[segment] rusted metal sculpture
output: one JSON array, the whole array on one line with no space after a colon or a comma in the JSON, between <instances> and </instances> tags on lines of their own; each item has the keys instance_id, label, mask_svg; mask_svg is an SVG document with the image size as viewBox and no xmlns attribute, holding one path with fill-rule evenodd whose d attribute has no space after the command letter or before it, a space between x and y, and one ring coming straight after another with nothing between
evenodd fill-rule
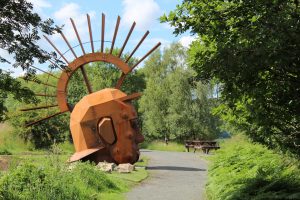
<instances>
[{"instance_id":1,"label":"rusted metal sculpture","mask_svg":"<svg viewBox=\"0 0 300 200\"><path fill-rule=\"evenodd\" d=\"M59 78L48 72L35 68L57 79L58 79L56 95L40 94L36 94L37 96L56 97L57 103L55 104L39 106L34 108L26 108L21 111L27 111L41 109L47 109L55 107L59 108L60 112L51 115L37 121L32 122L26 125L31 126L66 112L71 112L70 128L76 152L70 157L69 162L80 160L89 160L97 163L101 161L114 162L118 164L123 163L135 163L139 157L139 153L138 144L143 142L144 138L139 129L137 122L137 114L134 107L130 102L131 100L140 97L139 93L128 95L121 91L120 88L126 76L139 64L156 49L160 46L160 42L156 45L144 56L135 64L131 67L127 64L129 60L138 49L149 33L148 30L125 61L120 58L135 26L134 22L117 56L112 55L113 50L119 27L120 21L120 17L118 16L112 41L109 53L104 53L105 15L102 15L101 47L99 52L95 52L90 17L87 15L88 28L92 53L87 53L81 40L74 21L70 19L83 54L82 56L78 57L62 31L60 34L75 58L73 61L69 62L61 51L45 36L44 37L67 64L69 70L63 70ZM86 64L99 61L114 64L122 73L114 88L107 88L93 93L93 91L84 68ZM67 89L68 83L72 75L78 68L82 72L85 84L86 84L89 94L84 97L76 104L74 108L68 105ZM54 87L46 83L36 82L45 86Z\"/></svg>"}]
</instances>

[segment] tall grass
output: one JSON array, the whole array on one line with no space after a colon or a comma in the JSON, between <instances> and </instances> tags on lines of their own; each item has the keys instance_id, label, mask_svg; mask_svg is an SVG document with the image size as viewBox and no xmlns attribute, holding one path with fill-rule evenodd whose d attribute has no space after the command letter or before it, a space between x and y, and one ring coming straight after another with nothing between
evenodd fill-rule
<instances>
[{"instance_id":1,"label":"tall grass","mask_svg":"<svg viewBox=\"0 0 300 200\"><path fill-rule=\"evenodd\" d=\"M6 124L0 124L0 153L3 154L13 154L27 151L33 147L28 143L25 143L14 131L12 127L8 124L4 123Z\"/></svg>"},{"instance_id":2,"label":"tall grass","mask_svg":"<svg viewBox=\"0 0 300 200\"><path fill-rule=\"evenodd\" d=\"M133 186L148 177L148 174L145 168L139 168L131 173L127 174L122 174L115 172L110 174L104 173L97 169L93 163L78 163L70 165L66 162L68 155L64 154L65 150L61 149L59 145L53 145L52 149L48 153L47 155L16 155L10 156L10 161L14 163L9 163L9 171L0 171L0 199L15 199L24 200L31 199L35 200L66 199L94 199L117 200L121 200L125 198L124 194ZM148 158L142 158L136 165L141 166L146 165Z\"/></svg>"},{"instance_id":3,"label":"tall grass","mask_svg":"<svg viewBox=\"0 0 300 200\"><path fill-rule=\"evenodd\" d=\"M71 170L69 170L65 167L59 167L59 168L48 165L44 165L43 167L35 165L32 163L25 163L20 165L14 169L3 175L3 176L0 180L0 199L23 199L50 200L54 199L58 200L73 199L100 199L101 193L110 192L120 192L125 189L121 187L125 184L119 184L110 179L107 175L100 171L90 164L86 163L79 163Z\"/></svg>"},{"instance_id":4,"label":"tall grass","mask_svg":"<svg viewBox=\"0 0 300 200\"><path fill-rule=\"evenodd\" d=\"M21 154L44 154L48 152L48 150L36 150L30 142L25 142L15 131L8 123L4 123L6 124L0 124L0 155ZM61 152L67 154L71 154L74 152L74 148L73 144L68 141L63 142L65 143L60 143L56 145L63 151Z\"/></svg>"},{"instance_id":5,"label":"tall grass","mask_svg":"<svg viewBox=\"0 0 300 200\"><path fill-rule=\"evenodd\" d=\"M209 170L209 176L206 189L208 199L213 200L231 200L266 199L300 199L300 174L299 161L293 159L286 156L280 155L260 145L251 143L241 138L235 138L222 144L221 148L212 159L212 163Z\"/></svg>"},{"instance_id":6,"label":"tall grass","mask_svg":"<svg viewBox=\"0 0 300 200\"><path fill-rule=\"evenodd\" d=\"M8 163L9 170L5 171L0 171L0 199L13 199L24 200L31 199L35 200L70 199L93 199L120 200L125 198L124 194L131 187L148 177L148 174L145 168L139 168L135 171L129 174L121 174L114 172L110 174L106 174L98 170L93 164L87 163L80 163L70 169L66 162L68 157L74 152L73 144L67 141L63 143L53 145L51 150L37 151L30 147L30 145L26 144L19 138L13 134L13 129L8 125L0 124L0 154L2 149L5 154L10 153L14 154L10 156L4 156L0 159L5 159ZM143 162L138 162L137 165L144 166L148 159L142 158ZM26 151L31 150L30 153Z\"/></svg>"}]
</instances>

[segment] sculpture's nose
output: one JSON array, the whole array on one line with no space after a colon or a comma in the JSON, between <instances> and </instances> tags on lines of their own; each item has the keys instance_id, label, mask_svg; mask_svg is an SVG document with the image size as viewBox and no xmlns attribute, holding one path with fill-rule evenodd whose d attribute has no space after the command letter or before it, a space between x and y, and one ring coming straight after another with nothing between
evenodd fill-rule
<instances>
[{"instance_id":1,"label":"sculpture's nose","mask_svg":"<svg viewBox=\"0 0 300 200\"><path fill-rule=\"evenodd\" d=\"M143 135L141 133L137 133L136 135L136 139L135 140L137 144L144 142L144 140L145 140Z\"/></svg>"}]
</instances>

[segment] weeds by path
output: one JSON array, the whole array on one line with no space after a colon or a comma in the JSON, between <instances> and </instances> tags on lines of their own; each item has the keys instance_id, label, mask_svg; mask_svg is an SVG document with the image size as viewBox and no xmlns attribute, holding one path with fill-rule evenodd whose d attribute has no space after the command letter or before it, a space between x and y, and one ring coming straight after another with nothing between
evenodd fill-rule
<instances>
[{"instance_id":1,"label":"weeds by path","mask_svg":"<svg viewBox=\"0 0 300 200\"><path fill-rule=\"evenodd\" d=\"M284 155L277 154L276 152L269 150L261 145L251 143L241 138L235 138L224 143L216 154L215 156L210 157L211 161L211 165L209 169L209 175L207 187L207 195L209 200L237 200L260 199L300 199L300 174L299 161Z\"/></svg>"}]
</instances>

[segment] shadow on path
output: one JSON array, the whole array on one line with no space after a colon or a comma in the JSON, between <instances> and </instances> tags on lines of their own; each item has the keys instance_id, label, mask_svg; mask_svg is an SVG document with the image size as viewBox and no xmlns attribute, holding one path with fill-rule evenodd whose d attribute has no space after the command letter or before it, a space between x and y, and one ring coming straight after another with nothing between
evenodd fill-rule
<instances>
[{"instance_id":1,"label":"shadow on path","mask_svg":"<svg viewBox=\"0 0 300 200\"><path fill-rule=\"evenodd\" d=\"M168 166L149 166L145 168L148 170L167 170L182 171L206 171L206 169L194 168L188 167L184 167Z\"/></svg>"}]
</instances>

